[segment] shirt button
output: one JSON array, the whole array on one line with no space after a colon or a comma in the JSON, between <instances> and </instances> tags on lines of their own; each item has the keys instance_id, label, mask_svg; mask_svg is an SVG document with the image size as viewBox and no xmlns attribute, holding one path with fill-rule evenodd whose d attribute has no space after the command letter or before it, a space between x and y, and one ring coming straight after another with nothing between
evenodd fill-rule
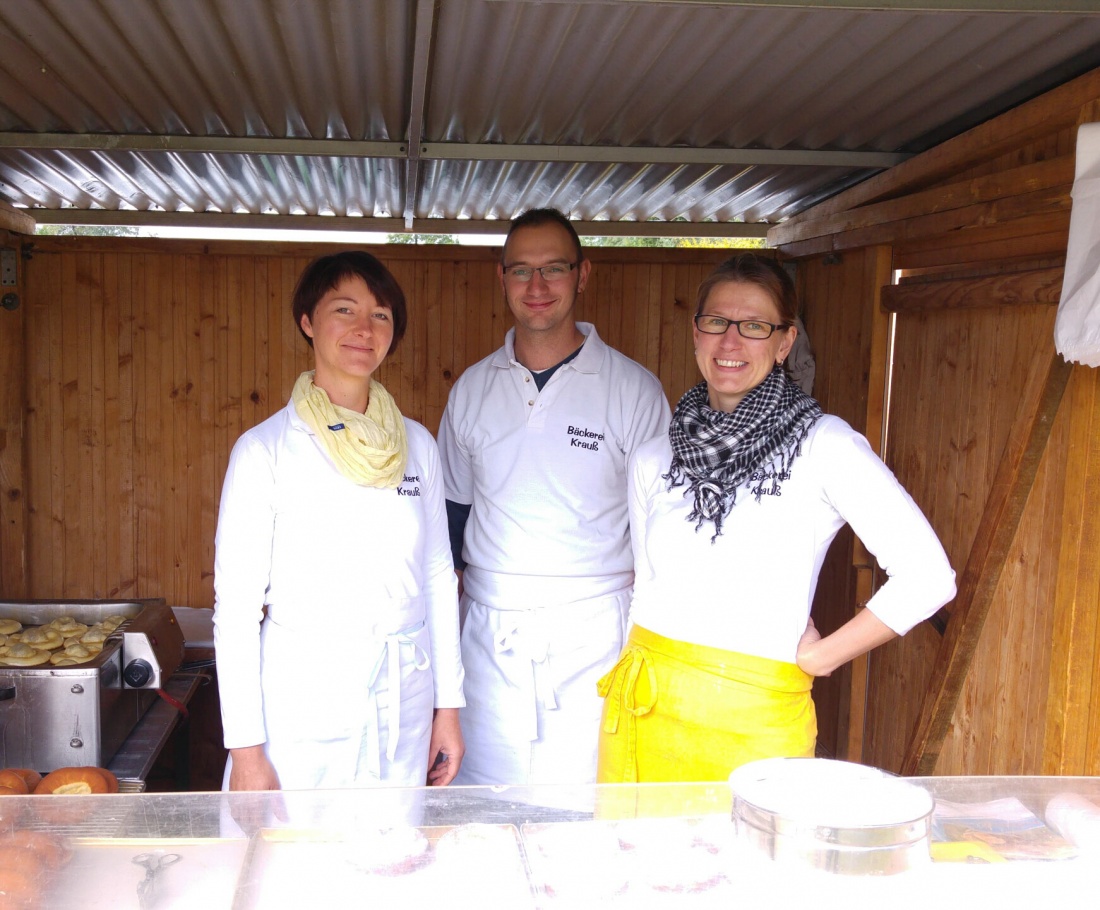
<instances>
[{"instance_id":1,"label":"shirt button","mask_svg":"<svg viewBox=\"0 0 1100 910\"><path fill-rule=\"evenodd\" d=\"M527 402L529 406L533 406L534 405L534 401L532 400L530 400Z\"/></svg>"},{"instance_id":2,"label":"shirt button","mask_svg":"<svg viewBox=\"0 0 1100 910\"><path fill-rule=\"evenodd\" d=\"M531 381L531 377L530 376L526 376L525 378L525 382L529 382Z\"/></svg>"}]
</instances>

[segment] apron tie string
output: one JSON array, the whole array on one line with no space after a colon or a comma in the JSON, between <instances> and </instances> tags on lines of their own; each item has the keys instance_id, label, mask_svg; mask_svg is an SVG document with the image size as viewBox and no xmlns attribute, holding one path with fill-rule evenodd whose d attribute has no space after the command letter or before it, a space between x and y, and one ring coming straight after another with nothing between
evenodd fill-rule
<instances>
[{"instance_id":1,"label":"apron tie string","mask_svg":"<svg viewBox=\"0 0 1100 910\"><path fill-rule=\"evenodd\" d=\"M494 638L494 649L497 654L512 652L519 657L530 660L531 666L530 684L525 686L525 702L529 707L525 721L526 736L531 743L538 739L538 723L536 701L549 711L558 708L548 655L549 639L532 613L522 614L525 622L517 618L512 624L502 628Z\"/></svg>"},{"instance_id":2,"label":"apron tie string","mask_svg":"<svg viewBox=\"0 0 1100 910\"><path fill-rule=\"evenodd\" d=\"M386 636L377 659L367 679L368 710L375 714L377 722L368 726L366 738L360 749L359 764L366 757L368 772L375 778L381 778L380 731L382 722L375 689L384 664L386 668L388 699L389 703L386 721L388 733L387 760L393 763L399 740L401 716L401 650L403 646L411 646L414 669L423 671L431 666L429 654L410 636L424 628L425 623L422 621Z\"/></svg>"},{"instance_id":3,"label":"apron tie string","mask_svg":"<svg viewBox=\"0 0 1100 910\"><path fill-rule=\"evenodd\" d=\"M597 693L606 700L607 709L602 732L613 734L617 733L623 712L627 714L627 748L631 757L630 782L637 782L636 744L637 736L636 730L637 718L649 713L656 704L658 696L656 672L647 649L631 644L624 651L618 662L597 684ZM650 698L640 704L637 699L637 685L643 669L646 673Z\"/></svg>"}]
</instances>

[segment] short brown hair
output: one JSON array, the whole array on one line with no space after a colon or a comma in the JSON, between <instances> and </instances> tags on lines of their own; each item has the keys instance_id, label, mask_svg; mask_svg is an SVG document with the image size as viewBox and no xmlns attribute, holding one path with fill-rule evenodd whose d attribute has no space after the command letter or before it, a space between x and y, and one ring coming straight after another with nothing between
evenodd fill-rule
<instances>
[{"instance_id":1,"label":"short brown hair","mask_svg":"<svg viewBox=\"0 0 1100 910\"><path fill-rule=\"evenodd\" d=\"M750 284L758 286L770 296L778 309L782 323L793 324L798 314L799 306L794 283L785 270L773 259L752 253L742 253L722 262L699 286L695 315L701 314L710 292L718 285L727 282Z\"/></svg>"},{"instance_id":2,"label":"short brown hair","mask_svg":"<svg viewBox=\"0 0 1100 910\"><path fill-rule=\"evenodd\" d=\"M347 279L357 277L362 279L379 304L391 311L394 335L388 352L392 353L405 333L407 325L407 310L405 296L394 276L376 257L362 250L349 250L316 258L306 267L299 278L292 297L292 311L296 326L312 348L314 342L302 329L302 316L309 316L311 323L317 305L323 296Z\"/></svg>"},{"instance_id":3,"label":"short brown hair","mask_svg":"<svg viewBox=\"0 0 1100 910\"><path fill-rule=\"evenodd\" d=\"M563 228L569 235L575 248L576 260L578 264L584 260L583 249L577 231L567 216L558 210L550 208L536 208L527 210L512 220L501 253L502 265L508 265L504 260L508 240L516 231L524 228L539 227L549 224L555 224Z\"/></svg>"}]
</instances>

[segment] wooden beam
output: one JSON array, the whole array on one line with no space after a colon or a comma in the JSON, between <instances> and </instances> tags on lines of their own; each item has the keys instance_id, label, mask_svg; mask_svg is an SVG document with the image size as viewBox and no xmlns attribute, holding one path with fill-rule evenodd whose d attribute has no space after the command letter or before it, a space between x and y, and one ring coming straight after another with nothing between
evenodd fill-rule
<instances>
[{"instance_id":1,"label":"wooden beam","mask_svg":"<svg viewBox=\"0 0 1100 910\"><path fill-rule=\"evenodd\" d=\"M36 222L25 210L19 209L0 201L0 230L8 230L15 233L33 235L36 227Z\"/></svg>"},{"instance_id":2,"label":"wooden beam","mask_svg":"<svg viewBox=\"0 0 1100 910\"><path fill-rule=\"evenodd\" d=\"M1055 622L1052 642L1042 775L1094 775L1100 773L1100 750L1097 746L1097 730L1100 723L1100 621L1100 511L1095 507L1100 500L1100 371L1078 365L1066 394L1072 419L1064 473L1066 478L1061 521L1061 541L1055 597Z\"/></svg>"},{"instance_id":3,"label":"wooden beam","mask_svg":"<svg viewBox=\"0 0 1100 910\"><path fill-rule=\"evenodd\" d=\"M883 287L882 302L886 310L895 312L934 309L955 309L989 307L1012 305L1058 305L1065 268L1047 268L990 276L923 282Z\"/></svg>"},{"instance_id":4,"label":"wooden beam","mask_svg":"<svg viewBox=\"0 0 1100 910\"><path fill-rule=\"evenodd\" d=\"M955 174L993 159L1041 137L1077 125L1080 108L1100 96L1100 69L1096 69L961 134L891 169L876 175L824 202L787 220L785 226L807 222L926 188Z\"/></svg>"},{"instance_id":5,"label":"wooden beam","mask_svg":"<svg viewBox=\"0 0 1100 910\"><path fill-rule=\"evenodd\" d=\"M928 775L933 773L988 614L1040 462L1072 368L1052 351L1034 360L1026 382L1020 409L1013 424L960 582L954 608L938 652L931 676L934 688L925 694L918 722L902 766L902 775Z\"/></svg>"},{"instance_id":6,"label":"wooden beam","mask_svg":"<svg viewBox=\"0 0 1100 910\"><path fill-rule=\"evenodd\" d=\"M0 599L25 599L27 595L27 511L25 447L26 370L25 299L22 268L19 268L16 286L3 287L4 293L15 292L20 302L15 309L0 308ZM2 235L3 249L12 249L11 235Z\"/></svg>"},{"instance_id":7,"label":"wooden beam","mask_svg":"<svg viewBox=\"0 0 1100 910\"><path fill-rule=\"evenodd\" d=\"M887 416L886 409L891 321L881 302L881 293L889 287L892 265L892 250L886 245L867 250L864 285L871 297L865 311L866 333L870 340L867 367L867 391L866 418L863 432L876 454L885 460L884 433ZM848 699L847 730L844 758L850 761L861 762L863 758L871 654L864 654L851 661ZM863 609L875 592L875 560L859 538L855 536L852 557L855 580L856 612Z\"/></svg>"},{"instance_id":8,"label":"wooden beam","mask_svg":"<svg viewBox=\"0 0 1100 910\"><path fill-rule=\"evenodd\" d=\"M895 267L901 270L950 267L980 267L1012 260L1042 256L1064 260L1067 246L1069 227L1069 212L1058 212L1051 214L1038 215L1003 224L971 228L954 234L916 240L895 248Z\"/></svg>"},{"instance_id":9,"label":"wooden beam","mask_svg":"<svg viewBox=\"0 0 1100 910\"><path fill-rule=\"evenodd\" d=\"M1058 187L1071 187L1074 181L1075 161L1073 154L1060 157L938 187L891 200L807 221L785 223L769 230L768 243L776 247L813 238L904 221L919 216L965 208L976 204Z\"/></svg>"},{"instance_id":10,"label":"wooden beam","mask_svg":"<svg viewBox=\"0 0 1100 910\"><path fill-rule=\"evenodd\" d=\"M1043 253L1065 253L1070 219L1070 200L1068 192L1051 200L1045 190L1012 200L1001 200L885 226L814 238L784 246L780 251L785 258L798 259L877 244L881 240L893 244L895 267L901 269L933 265L939 262L958 264L963 262L1002 261L1013 257ZM948 250L947 256L922 256L922 250ZM988 251L976 250L974 255L963 255L960 250L987 245ZM1039 235L1051 235L1049 246L1036 242ZM1030 213L1020 209L1034 208Z\"/></svg>"}]
</instances>

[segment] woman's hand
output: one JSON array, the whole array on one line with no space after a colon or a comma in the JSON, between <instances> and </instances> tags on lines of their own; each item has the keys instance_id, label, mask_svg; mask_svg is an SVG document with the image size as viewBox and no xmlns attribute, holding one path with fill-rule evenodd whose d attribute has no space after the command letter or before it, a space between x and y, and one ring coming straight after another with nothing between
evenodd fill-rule
<instances>
[{"instance_id":1,"label":"woman's hand","mask_svg":"<svg viewBox=\"0 0 1100 910\"><path fill-rule=\"evenodd\" d=\"M811 676L828 676L836 669L851 660L897 637L896 633L876 616L871 610L864 608L836 631L823 639L810 618L796 650L796 664Z\"/></svg>"},{"instance_id":2,"label":"woman's hand","mask_svg":"<svg viewBox=\"0 0 1100 910\"><path fill-rule=\"evenodd\" d=\"M229 782L230 791L250 790L254 791L271 790L280 790L280 784L277 773L267 757L263 743L255 746L231 749L232 765Z\"/></svg>"},{"instance_id":3,"label":"woman's hand","mask_svg":"<svg viewBox=\"0 0 1100 910\"><path fill-rule=\"evenodd\" d=\"M432 726L429 754L428 786L444 786L450 783L458 773L465 750L464 743L459 722L459 708L441 708L435 710Z\"/></svg>"},{"instance_id":4,"label":"woman's hand","mask_svg":"<svg viewBox=\"0 0 1100 910\"><path fill-rule=\"evenodd\" d=\"M821 634L814 623L811 616L807 621L807 625L798 643L796 651L796 663L805 672L813 676L828 675L828 673L815 673L810 667L814 666L813 655L813 648L822 638Z\"/></svg>"}]
</instances>

